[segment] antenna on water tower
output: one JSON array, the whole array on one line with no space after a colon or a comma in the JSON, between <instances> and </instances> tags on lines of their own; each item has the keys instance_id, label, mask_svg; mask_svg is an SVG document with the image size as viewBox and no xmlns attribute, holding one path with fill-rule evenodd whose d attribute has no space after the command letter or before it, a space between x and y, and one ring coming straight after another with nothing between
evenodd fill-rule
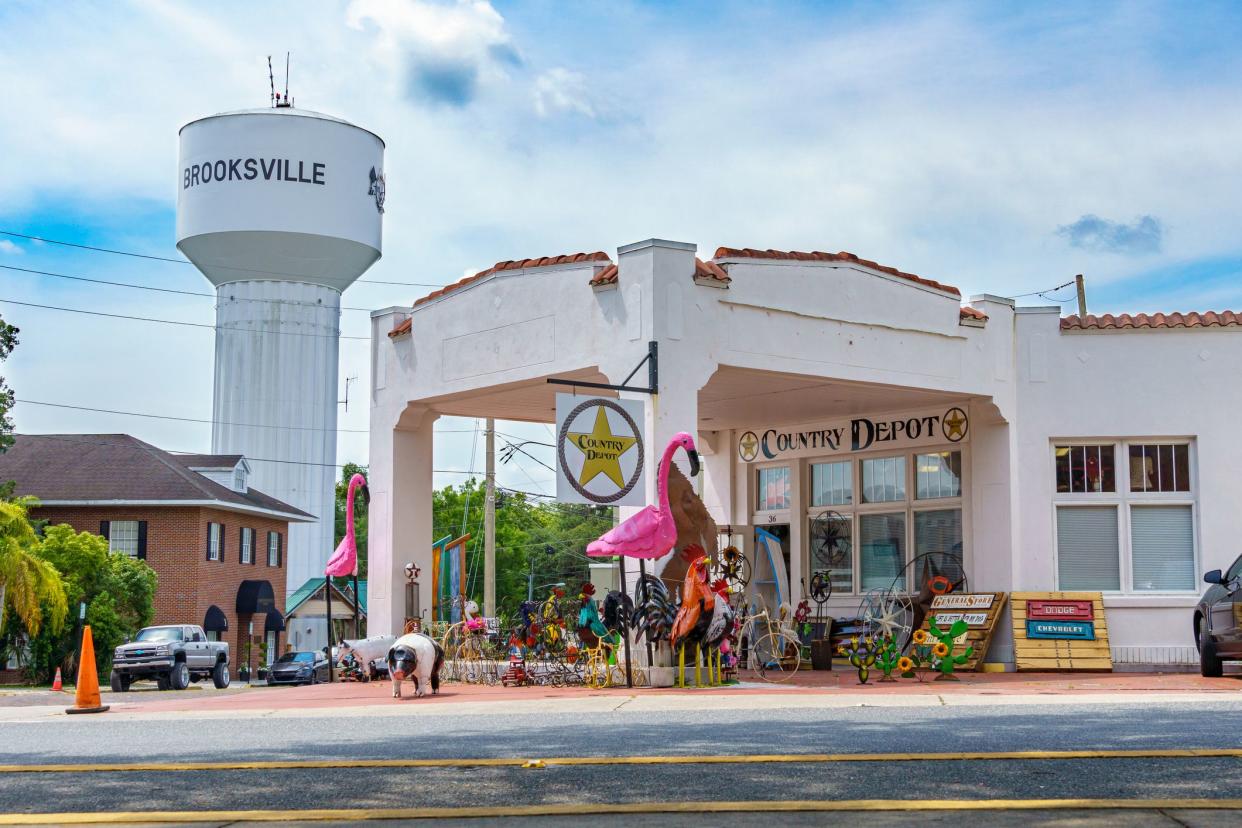
<instances>
[{"instance_id":1,"label":"antenna on water tower","mask_svg":"<svg viewBox=\"0 0 1242 828\"><path fill-rule=\"evenodd\" d=\"M293 101L289 95L289 77L290 53L286 52L286 77L283 97L275 91L274 82L274 74L270 54L268 58L270 95L270 102L273 108L287 108L293 106Z\"/></svg>"}]
</instances>

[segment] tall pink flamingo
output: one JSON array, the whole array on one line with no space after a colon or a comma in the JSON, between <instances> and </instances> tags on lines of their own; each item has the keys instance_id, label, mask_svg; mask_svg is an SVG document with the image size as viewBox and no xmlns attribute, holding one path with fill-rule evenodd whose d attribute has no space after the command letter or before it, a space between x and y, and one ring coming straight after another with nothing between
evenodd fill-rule
<instances>
[{"instance_id":1,"label":"tall pink flamingo","mask_svg":"<svg viewBox=\"0 0 1242 828\"><path fill-rule=\"evenodd\" d=\"M325 575L339 577L357 574L357 551L354 515L355 492L361 488L364 503L369 504L369 492L364 476L356 473L351 477L348 487L346 511L346 534L326 564Z\"/></svg>"},{"instance_id":2,"label":"tall pink flamingo","mask_svg":"<svg viewBox=\"0 0 1242 828\"><path fill-rule=\"evenodd\" d=\"M685 449L689 458L692 477L699 473L699 458L692 436L681 431L673 437L664 451L659 465L657 486L658 504L648 506L588 545L586 555L597 557L620 555L629 557L649 559L662 557L672 549L676 541L677 533L668 498L668 476L672 456L678 448Z\"/></svg>"}]
</instances>

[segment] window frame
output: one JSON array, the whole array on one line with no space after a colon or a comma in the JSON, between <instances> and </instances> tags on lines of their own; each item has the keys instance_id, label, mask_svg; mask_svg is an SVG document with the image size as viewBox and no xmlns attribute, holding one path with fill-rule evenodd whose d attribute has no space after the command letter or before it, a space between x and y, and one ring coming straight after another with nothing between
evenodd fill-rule
<instances>
[{"instance_id":1,"label":"window frame","mask_svg":"<svg viewBox=\"0 0 1242 828\"><path fill-rule=\"evenodd\" d=\"M223 523L212 521L208 521L207 554L207 561L212 562L223 562L223 543L224 527ZM213 553L213 540L214 542L214 556Z\"/></svg>"},{"instance_id":2,"label":"window frame","mask_svg":"<svg viewBox=\"0 0 1242 828\"><path fill-rule=\"evenodd\" d=\"M1079 506L1113 506L1116 512L1119 562L1119 590L1096 590L1107 596L1146 597L1199 595L1198 584L1193 580L1186 589L1135 590L1132 539L1132 507L1137 506L1188 506L1191 510L1192 572L1200 572L1202 552L1200 538L1199 498L1197 458L1197 441L1192 437L1165 437L1103 437L1055 438L1050 440L1048 458L1052 496L1052 535L1054 585L1060 591L1060 551L1057 531L1058 509ZM1060 492L1056 490L1056 448L1063 446L1113 446L1115 492ZM1130 445L1187 445L1189 491L1131 491Z\"/></svg>"},{"instance_id":3,"label":"window frame","mask_svg":"<svg viewBox=\"0 0 1242 828\"><path fill-rule=\"evenodd\" d=\"M805 486L807 507L803 510L802 574L809 580L813 572L811 559L809 528L814 518L824 511L834 511L849 519L851 526L851 591L834 590L834 598L838 595L854 598L867 594L862 588L861 516L865 514L903 514L905 522L905 565L907 577L904 594L912 594L914 573L907 569L915 553L917 540L915 536L916 512L955 510L961 512L962 565L966 573L970 571L972 559L971 530L971 451L969 443L946 442L897 450L885 449L813 456L805 458L805 473L793 484ZM921 454L937 454L944 452L959 452L961 459L959 494L953 497L918 499L916 457ZM863 461L904 456L905 500L866 502L861 494ZM815 463L850 461L854 491L853 504L834 506L809 506L813 486L812 468ZM776 513L755 513L757 527L759 515Z\"/></svg>"},{"instance_id":4,"label":"window frame","mask_svg":"<svg viewBox=\"0 0 1242 828\"><path fill-rule=\"evenodd\" d=\"M256 561L255 538L255 530L250 527L240 527L239 550L239 562L244 565L254 565Z\"/></svg>"},{"instance_id":5,"label":"window frame","mask_svg":"<svg viewBox=\"0 0 1242 828\"><path fill-rule=\"evenodd\" d=\"M140 540L141 536L141 521L136 519L130 520L108 520L108 548L110 553L115 552L137 559L141 558ZM117 539L116 528L120 524L133 524L133 552L116 547Z\"/></svg>"},{"instance_id":6,"label":"window frame","mask_svg":"<svg viewBox=\"0 0 1242 828\"><path fill-rule=\"evenodd\" d=\"M763 526L773 524L786 524L791 522L792 506L796 497L795 486L799 485L797 469L797 460L786 459L751 465L750 469L752 486L750 506L753 526ZM789 495L790 507L783 509L758 509L760 487L759 480L761 470L783 468L787 470L790 483Z\"/></svg>"},{"instance_id":7,"label":"window frame","mask_svg":"<svg viewBox=\"0 0 1242 828\"><path fill-rule=\"evenodd\" d=\"M267 566L270 568L277 568L281 565L280 556L280 532L268 530L267 535Z\"/></svg>"}]
</instances>

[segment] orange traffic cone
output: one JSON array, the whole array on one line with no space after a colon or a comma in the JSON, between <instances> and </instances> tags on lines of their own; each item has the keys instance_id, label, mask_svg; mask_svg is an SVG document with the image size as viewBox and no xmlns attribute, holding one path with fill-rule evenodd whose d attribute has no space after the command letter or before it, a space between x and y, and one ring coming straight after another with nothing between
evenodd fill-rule
<instances>
[{"instance_id":1,"label":"orange traffic cone","mask_svg":"<svg viewBox=\"0 0 1242 828\"><path fill-rule=\"evenodd\" d=\"M76 689L76 702L74 707L65 710L71 714L106 712L110 707L101 703L91 629L88 624L83 631Z\"/></svg>"},{"instance_id":2,"label":"orange traffic cone","mask_svg":"<svg viewBox=\"0 0 1242 828\"><path fill-rule=\"evenodd\" d=\"M52 691L62 691L63 687L62 682L61 668L57 667L53 683L51 687Z\"/></svg>"}]
</instances>

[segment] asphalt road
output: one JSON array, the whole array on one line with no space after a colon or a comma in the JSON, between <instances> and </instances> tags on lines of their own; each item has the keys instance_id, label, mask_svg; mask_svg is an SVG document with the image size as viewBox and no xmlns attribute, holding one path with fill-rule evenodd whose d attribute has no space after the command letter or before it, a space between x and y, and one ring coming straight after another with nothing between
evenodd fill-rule
<instances>
[{"instance_id":1,"label":"asphalt road","mask_svg":"<svg viewBox=\"0 0 1242 828\"><path fill-rule=\"evenodd\" d=\"M392 714L271 718L255 712L228 718L112 716L76 717L0 723L0 764L345 759L428 759L840 753L916 753L1242 747L1242 700L1165 703L1078 704L1066 701L1030 706L800 708L765 706L717 713L707 696L690 710L633 711L618 697L616 709L589 718L549 710L512 715L490 711L410 715L408 707ZM404 808L672 801L754 801L754 809L739 814L591 816L592 823L638 825L703 824L756 825L904 824L1005 825L1040 825L1041 815L1012 811L989 813L792 814L764 817L762 802L795 800L1214 799L1242 797L1242 759L1235 757L994 760L551 766L538 771L515 767L311 768L158 772L12 773L0 774L0 814L172 810ZM1242 825L1242 813L1150 811L1086 812L1067 824ZM569 824L556 817L539 817L539 825ZM1059 811L1047 819L1069 820L1071 813Z\"/></svg>"}]
</instances>

